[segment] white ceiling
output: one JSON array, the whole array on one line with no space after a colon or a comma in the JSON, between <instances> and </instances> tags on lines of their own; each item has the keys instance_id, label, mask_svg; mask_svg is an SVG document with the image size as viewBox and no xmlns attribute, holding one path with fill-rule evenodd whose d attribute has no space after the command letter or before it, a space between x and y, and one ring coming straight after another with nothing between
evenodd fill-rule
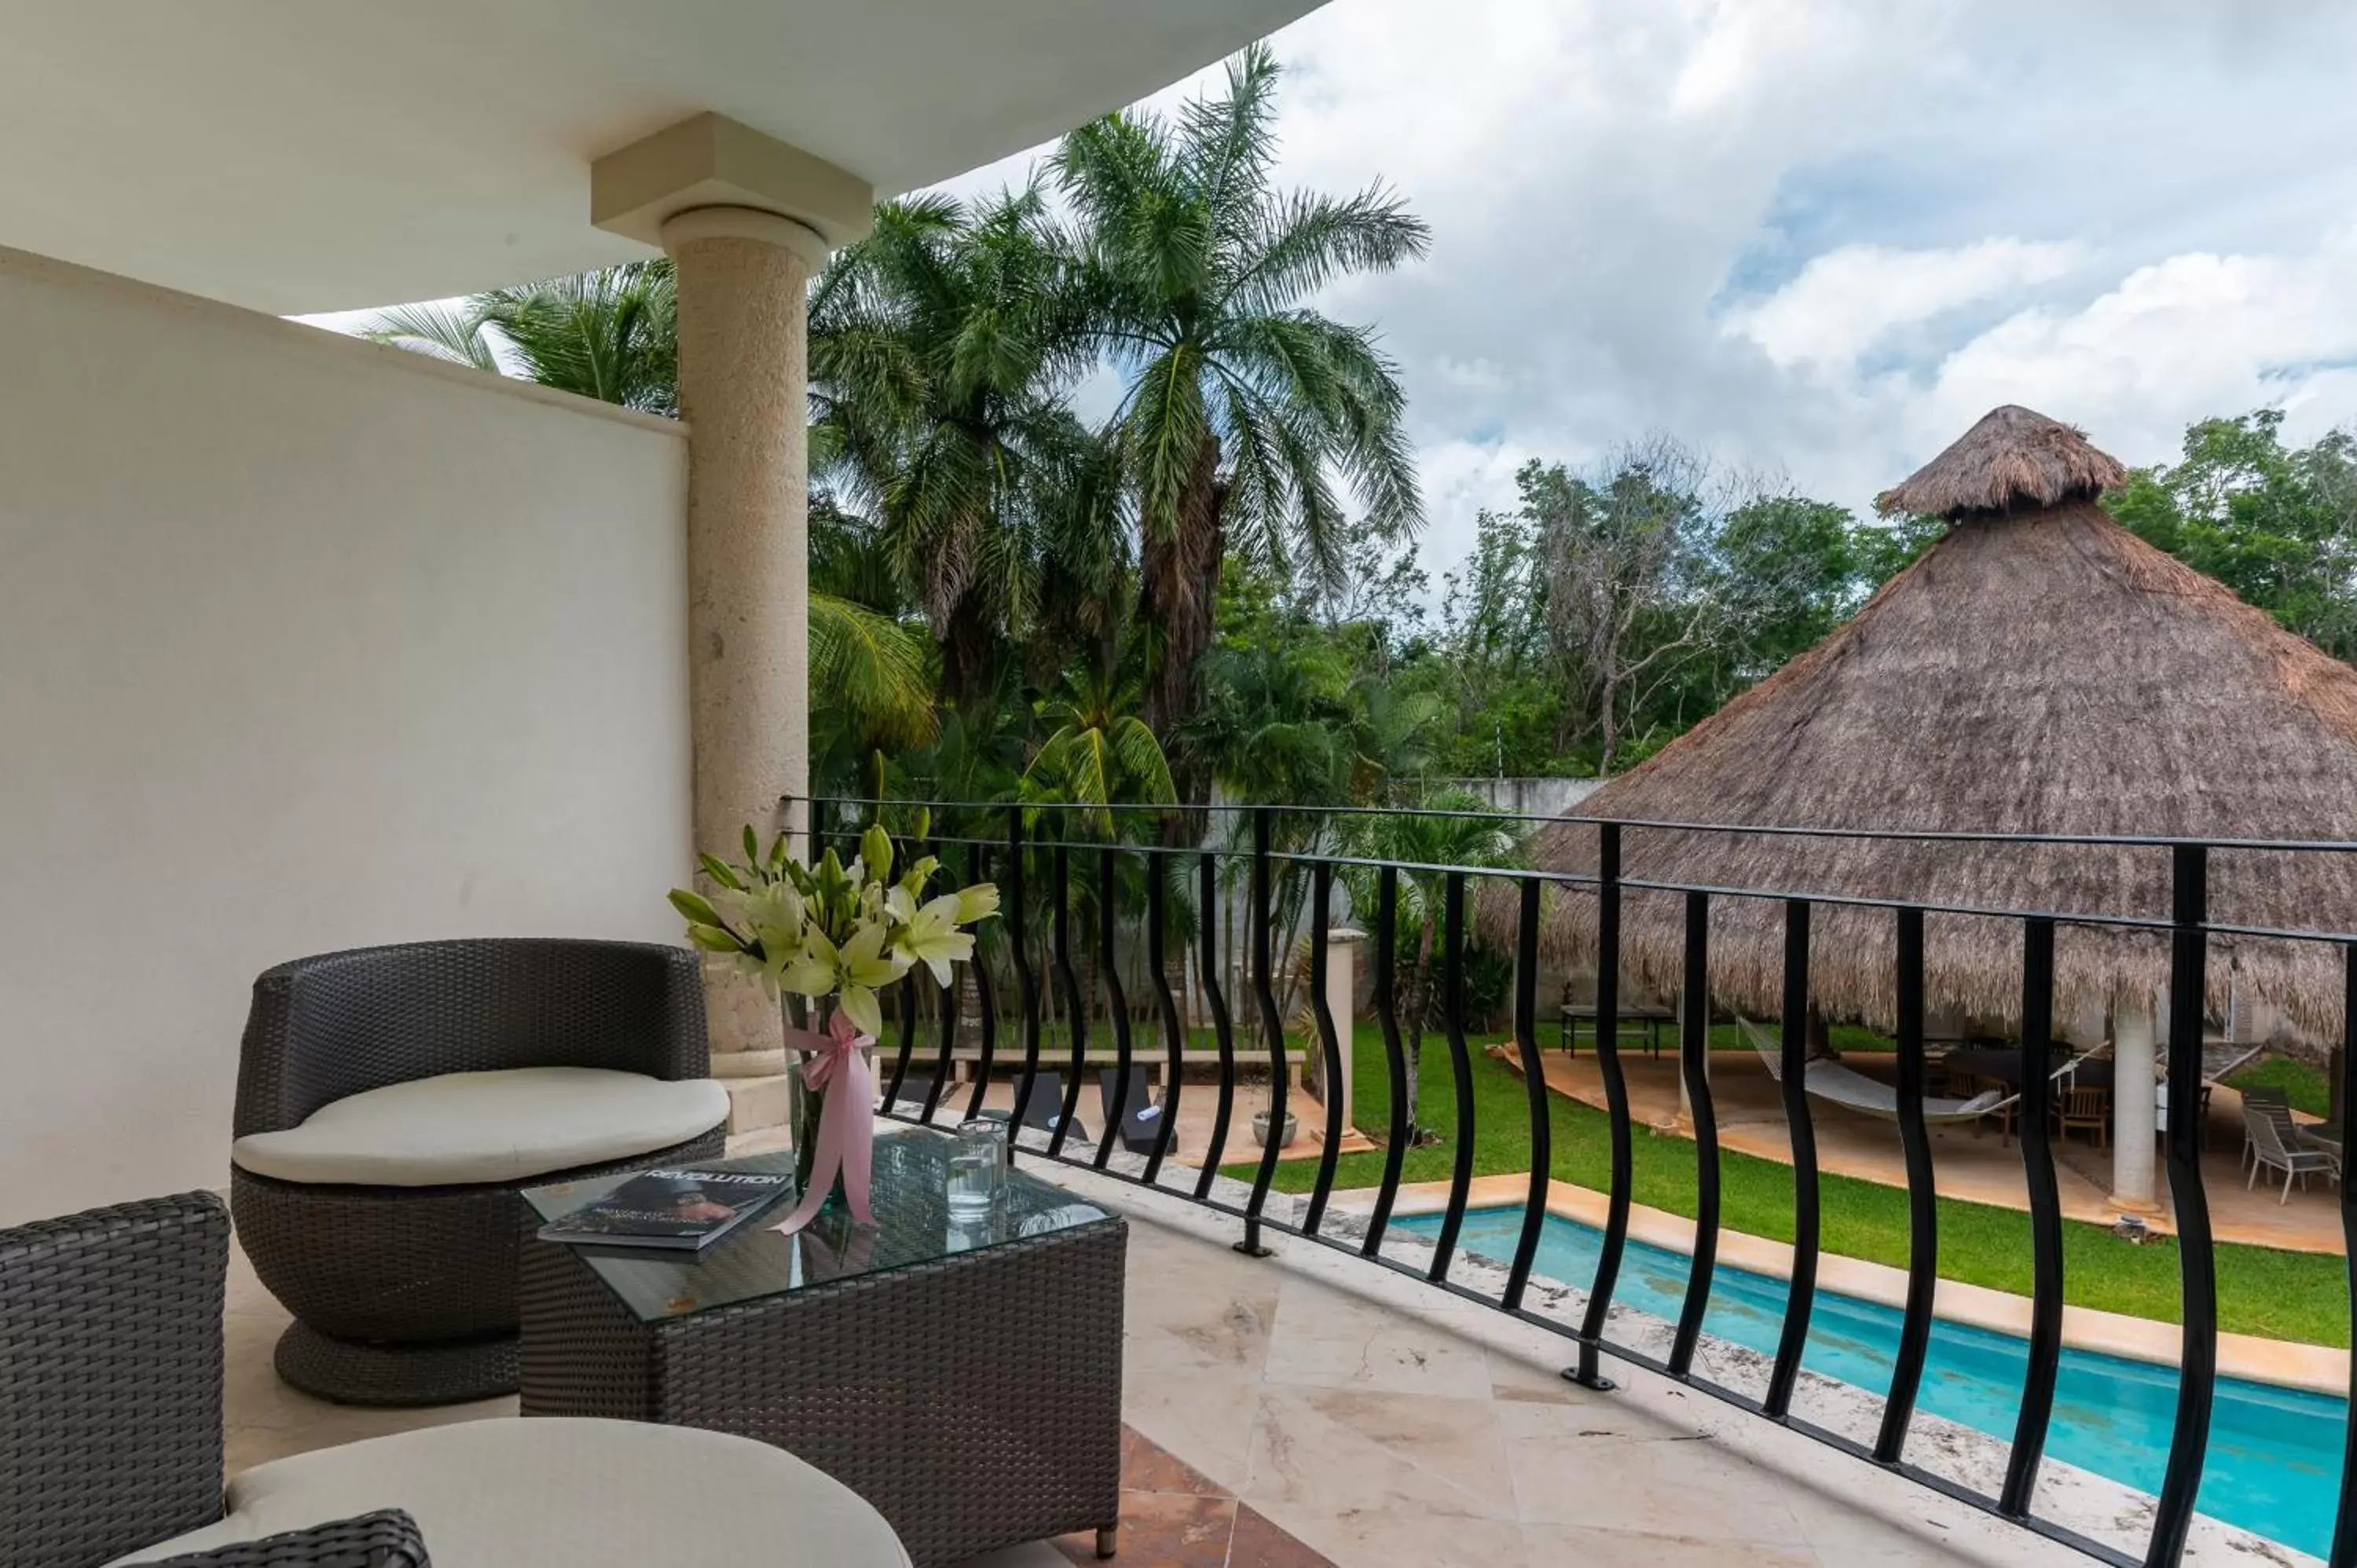
<instances>
[{"instance_id":1,"label":"white ceiling","mask_svg":"<svg viewBox=\"0 0 2357 1568\"><path fill-rule=\"evenodd\" d=\"M593 159L699 111L716 110L819 156L896 195L1039 143L1098 113L1144 96L1316 7L1316 0L13 0L0 9L0 243L277 313L315 312L450 295L647 253L588 225L588 172Z\"/></svg>"}]
</instances>

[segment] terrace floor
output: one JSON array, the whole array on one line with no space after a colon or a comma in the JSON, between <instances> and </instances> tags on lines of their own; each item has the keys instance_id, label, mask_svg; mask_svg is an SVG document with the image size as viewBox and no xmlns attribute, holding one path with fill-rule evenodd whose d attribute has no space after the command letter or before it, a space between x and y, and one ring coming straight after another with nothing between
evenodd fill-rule
<instances>
[{"instance_id":1,"label":"terrace floor","mask_svg":"<svg viewBox=\"0 0 2357 1568\"><path fill-rule=\"evenodd\" d=\"M1228 1248L1233 1222L1074 1173L1057 1176L1133 1215L1125 1404L1130 1433L1123 1562L1135 1568L1355 1568L1407 1563L1488 1568L1744 1562L1768 1568L2083 1564L2085 1559L1641 1373L1609 1396L1577 1389L1556 1376L1563 1348L1551 1335L1304 1243L1277 1240L1277 1258L1250 1261ZM367 1411L324 1404L283 1387L269 1357L285 1317L240 1258L232 1268L229 1316L228 1460L231 1472L288 1454L432 1423L511 1416L512 1399L428 1412ZM996 1553L986 1568L1043 1568L1092 1557L1084 1539Z\"/></svg>"}]
</instances>

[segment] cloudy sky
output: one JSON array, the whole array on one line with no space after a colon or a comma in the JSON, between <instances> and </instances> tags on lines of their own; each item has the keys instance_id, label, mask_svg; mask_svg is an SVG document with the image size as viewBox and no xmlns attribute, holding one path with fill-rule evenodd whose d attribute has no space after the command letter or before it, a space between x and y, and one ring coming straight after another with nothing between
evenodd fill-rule
<instances>
[{"instance_id":1,"label":"cloudy sky","mask_svg":"<svg viewBox=\"0 0 2357 1568\"><path fill-rule=\"evenodd\" d=\"M1284 180L1339 190L1385 178L1433 225L1432 254L1410 271L1336 287L1326 308L1380 327L1405 377L1427 499L1426 558L1437 575L1465 554L1478 508L1511 501L1512 470L1528 456L1585 461L1627 439L1663 430L1811 493L1860 508L1996 403L2017 401L2079 424L2128 462L2166 460L2191 418L2278 404L2299 439L2357 418L2357 12L2349 0L1336 0L1275 39L1289 70L1282 113ZM1021 177L1019 158L956 182L973 190Z\"/></svg>"}]
</instances>

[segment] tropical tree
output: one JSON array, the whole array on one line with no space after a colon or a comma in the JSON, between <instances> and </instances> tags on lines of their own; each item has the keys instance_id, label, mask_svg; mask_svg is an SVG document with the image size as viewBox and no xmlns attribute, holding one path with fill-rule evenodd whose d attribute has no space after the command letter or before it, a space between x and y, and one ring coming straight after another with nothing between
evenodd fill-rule
<instances>
[{"instance_id":1,"label":"tropical tree","mask_svg":"<svg viewBox=\"0 0 2357 1568\"><path fill-rule=\"evenodd\" d=\"M1338 275L1390 269L1426 252L1428 231L1381 184L1345 199L1272 189L1276 60L1260 45L1230 64L1225 96L1191 101L1172 119L1149 112L1118 112L1067 135L1051 166L1077 215L1092 338L1127 380L1112 424L1129 481L1142 552L1136 623L1158 631L1142 714L1151 730L1168 735L1195 716L1202 699L1198 667L1212 642L1222 562L1232 551L1286 575L1297 557L1316 577L1340 578L1348 543L1337 476L1355 490L1373 531L1400 537L1421 521L1397 372L1369 329L1332 321L1306 303ZM1190 797L1200 802L1208 782L1200 759L1181 759Z\"/></svg>"},{"instance_id":2,"label":"tropical tree","mask_svg":"<svg viewBox=\"0 0 2357 1568\"><path fill-rule=\"evenodd\" d=\"M666 415L677 413L677 297L674 273L667 259L623 264L472 296L456 306L430 304L382 312L361 334L364 337L487 371L512 370L525 379L600 401Z\"/></svg>"},{"instance_id":3,"label":"tropical tree","mask_svg":"<svg viewBox=\"0 0 2357 1568\"><path fill-rule=\"evenodd\" d=\"M1042 718L1051 728L1022 776L1026 799L1060 801L1101 808L1117 803L1168 804L1176 800L1168 762L1153 730L1135 714L1138 687L1109 662L1102 666L1083 665L1071 672L1060 692L1042 707ZM1081 814L1091 828L1106 840L1119 836L1111 811L1100 810Z\"/></svg>"},{"instance_id":4,"label":"tropical tree","mask_svg":"<svg viewBox=\"0 0 2357 1568\"><path fill-rule=\"evenodd\" d=\"M1042 194L1034 185L969 209L951 197L930 196L880 205L871 236L840 252L815 286L810 306L814 472L863 504L877 521L884 552L929 623L939 650L946 697L966 708L990 687L996 654L1040 620L1044 602L1103 593L1119 563L1115 480L1099 442L1065 404L1064 392L1092 363L1080 297L1046 221Z\"/></svg>"},{"instance_id":5,"label":"tropical tree","mask_svg":"<svg viewBox=\"0 0 2357 1568\"><path fill-rule=\"evenodd\" d=\"M2282 439L2283 411L2274 409L2194 423L2185 433L2180 463L2132 471L2127 484L2104 503L2120 521L2150 542L2225 583L2244 599L2274 614L2284 625L2343 659L2357 658L2357 428L2330 431L2309 448L2288 447Z\"/></svg>"},{"instance_id":6,"label":"tropical tree","mask_svg":"<svg viewBox=\"0 0 2357 1568\"><path fill-rule=\"evenodd\" d=\"M1419 813L1349 818L1342 830L1346 853L1354 858L1398 864L1396 950L1409 955L1396 1000L1409 1094L1406 1114L1411 1144L1431 1141L1417 1120L1422 1039L1427 1026L1440 1023L1436 980L1446 956L1441 950L1446 874L1431 867L1509 867L1521 864L1523 831L1512 819L1489 814L1489 803L1465 791L1444 791L1427 800ZM1345 870L1354 910L1370 921L1379 908L1377 873L1362 865Z\"/></svg>"}]
</instances>

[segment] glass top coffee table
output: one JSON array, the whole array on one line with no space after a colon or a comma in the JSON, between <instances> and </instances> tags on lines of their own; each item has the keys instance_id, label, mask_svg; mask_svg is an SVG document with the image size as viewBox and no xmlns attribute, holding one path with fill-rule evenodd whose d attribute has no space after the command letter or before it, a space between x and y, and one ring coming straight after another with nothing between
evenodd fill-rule
<instances>
[{"instance_id":1,"label":"glass top coffee table","mask_svg":"<svg viewBox=\"0 0 2357 1568\"><path fill-rule=\"evenodd\" d=\"M1005 1204L985 1219L963 1221L952 1218L946 1202L948 1138L914 1128L876 1141L872 1197L877 1227L857 1227L840 1205L831 1206L792 1238L780 1235L773 1228L793 1210L800 1195L791 1190L702 1253L588 1247L574 1249L615 1298L645 1323L666 1320L936 1261L1107 1220L1109 1213L1017 1169L1009 1172ZM635 1174L626 1172L524 1190L522 1197L543 1222L559 1219L620 1187ZM693 1164L691 1168L790 1174L794 1166L791 1151Z\"/></svg>"},{"instance_id":2,"label":"glass top coffee table","mask_svg":"<svg viewBox=\"0 0 2357 1568\"><path fill-rule=\"evenodd\" d=\"M1097 1530L1100 1554L1110 1555L1119 1516L1121 1357L1125 1221L1019 1169L1010 1172L1004 1208L972 1224L951 1219L946 1200L948 1137L914 1128L877 1140L871 1229L833 1207L792 1238L773 1230L797 1202L791 1191L699 1255L540 1242L531 1232L621 1185L627 1173L525 1191L519 1355L522 1413L651 1420L734 1433L774 1444L845 1483L886 1515L920 1568L1075 1530ZM693 1168L791 1171L791 1154L695 1163Z\"/></svg>"}]
</instances>

